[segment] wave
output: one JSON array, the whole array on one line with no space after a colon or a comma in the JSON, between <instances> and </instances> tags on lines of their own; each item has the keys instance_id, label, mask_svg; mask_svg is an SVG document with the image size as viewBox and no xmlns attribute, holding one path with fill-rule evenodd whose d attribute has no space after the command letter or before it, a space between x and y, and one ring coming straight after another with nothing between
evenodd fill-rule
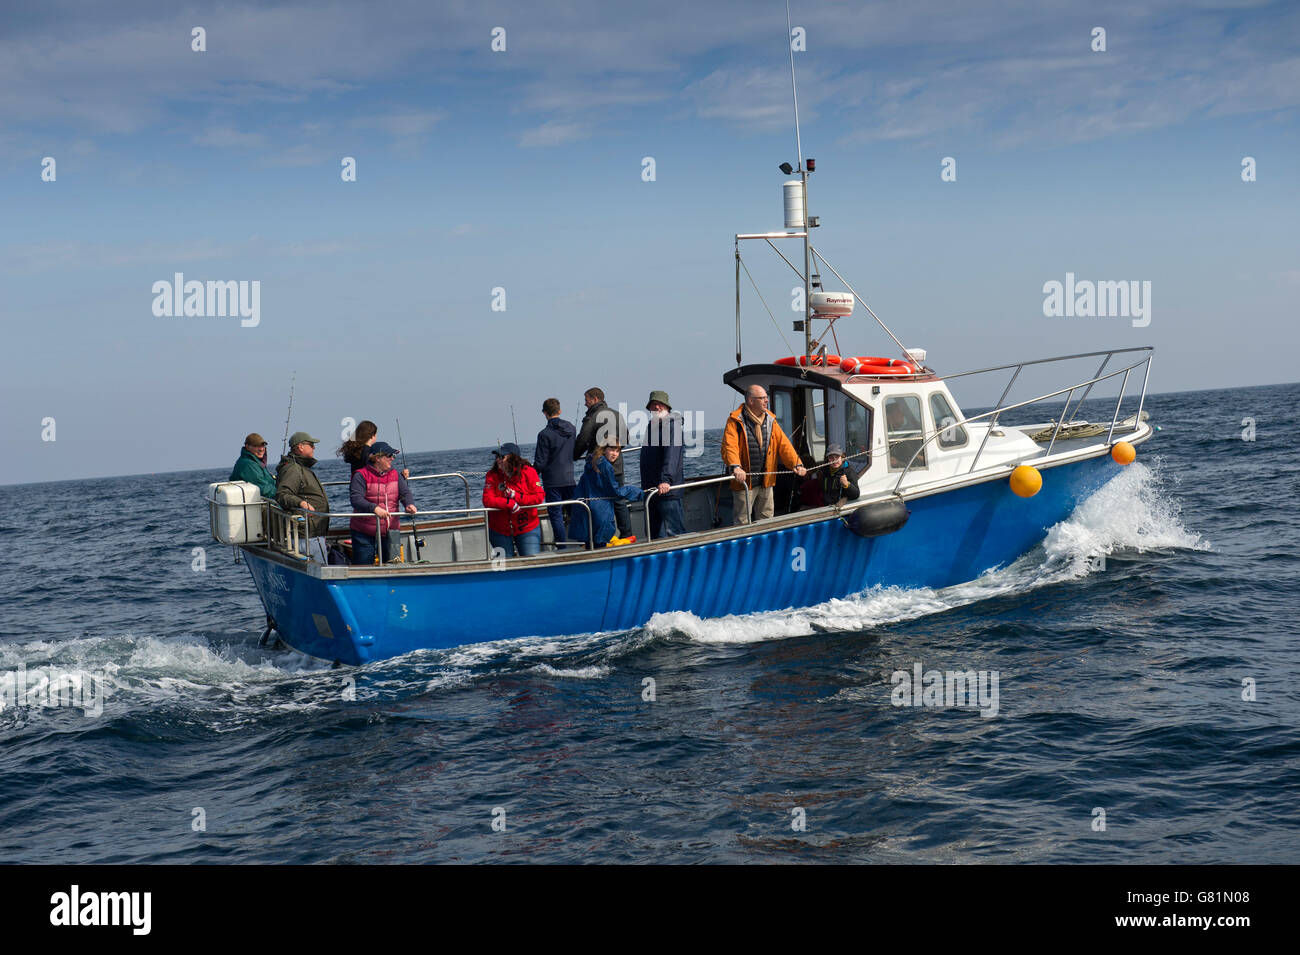
<instances>
[{"instance_id":1,"label":"wave","mask_svg":"<svg viewBox=\"0 0 1300 955\"><path fill-rule=\"evenodd\" d=\"M939 589L928 588L872 587L859 594L809 607L705 619L688 612L657 613L644 627L648 634L658 639L683 638L702 643L749 643L829 632L863 631L938 613L1004 595L1020 593L1104 571L1105 558L1180 550L1209 550L1211 545L1182 525L1177 503L1164 492L1159 470L1135 462L1086 500L1064 521L1050 528L1043 543L1007 567L991 570L975 580Z\"/></svg>"}]
</instances>

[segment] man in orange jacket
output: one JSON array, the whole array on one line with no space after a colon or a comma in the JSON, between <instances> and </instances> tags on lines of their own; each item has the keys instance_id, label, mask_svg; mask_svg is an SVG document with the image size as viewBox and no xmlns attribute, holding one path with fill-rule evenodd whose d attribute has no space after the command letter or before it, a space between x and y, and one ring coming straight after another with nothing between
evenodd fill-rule
<instances>
[{"instance_id":1,"label":"man in orange jacket","mask_svg":"<svg viewBox=\"0 0 1300 955\"><path fill-rule=\"evenodd\" d=\"M747 524L754 520L772 518L774 511L774 488L778 462L801 477L807 473L797 453L772 413L768 409L768 395L760 385L751 385L746 391L746 401L730 415L725 425L722 443L723 464L732 471L733 512L736 524ZM760 462L761 474L749 474L756 469L752 462Z\"/></svg>"}]
</instances>

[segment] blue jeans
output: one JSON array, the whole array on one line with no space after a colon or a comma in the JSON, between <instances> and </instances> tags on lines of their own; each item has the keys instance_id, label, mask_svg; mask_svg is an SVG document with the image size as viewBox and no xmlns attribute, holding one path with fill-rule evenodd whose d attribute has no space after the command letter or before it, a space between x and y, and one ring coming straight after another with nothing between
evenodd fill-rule
<instances>
[{"instance_id":1,"label":"blue jeans","mask_svg":"<svg viewBox=\"0 0 1300 955\"><path fill-rule=\"evenodd\" d=\"M374 565L376 552L376 542L374 534L366 534L353 530L352 535L352 565ZM380 539L382 543L384 563L390 562L398 556L400 548L399 531L395 528L385 533L381 532Z\"/></svg>"},{"instance_id":2,"label":"blue jeans","mask_svg":"<svg viewBox=\"0 0 1300 955\"><path fill-rule=\"evenodd\" d=\"M564 543L568 540L566 525L568 508L562 507L548 508L548 513L554 534L554 539L557 545ZM574 498L576 488L575 484L563 487L545 487L545 502L549 503L570 500Z\"/></svg>"},{"instance_id":3,"label":"blue jeans","mask_svg":"<svg viewBox=\"0 0 1300 955\"><path fill-rule=\"evenodd\" d=\"M681 499L664 499L657 494L651 501L650 527L652 539L657 539L675 536L685 533L683 503Z\"/></svg>"},{"instance_id":4,"label":"blue jeans","mask_svg":"<svg viewBox=\"0 0 1300 955\"><path fill-rule=\"evenodd\" d=\"M531 556L539 553L541 545L541 530L539 526L528 532L513 536L489 530L489 540L492 548L495 552L499 548L507 557L516 556Z\"/></svg>"}]
</instances>

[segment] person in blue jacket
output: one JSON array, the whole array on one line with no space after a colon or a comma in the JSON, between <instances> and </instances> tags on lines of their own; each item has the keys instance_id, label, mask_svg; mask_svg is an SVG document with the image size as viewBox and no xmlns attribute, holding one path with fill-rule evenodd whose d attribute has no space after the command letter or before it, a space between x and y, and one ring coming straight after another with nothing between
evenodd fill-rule
<instances>
[{"instance_id":1,"label":"person in blue jacket","mask_svg":"<svg viewBox=\"0 0 1300 955\"><path fill-rule=\"evenodd\" d=\"M534 465L544 486L546 503L570 500L574 498L575 488L573 454L577 431L574 425L561 417L561 406L558 399L552 397L543 401L542 412L548 421L537 437ZM547 510L553 530L557 551L568 540L565 514L570 508L554 507Z\"/></svg>"},{"instance_id":2,"label":"person in blue jacket","mask_svg":"<svg viewBox=\"0 0 1300 955\"><path fill-rule=\"evenodd\" d=\"M640 500L644 494L640 488L618 484L613 465L619 457L622 449L617 445L600 446L592 455L576 488L575 497L588 501L594 526L592 537L595 547L604 547L618 533L614 509L614 499L619 498L630 501ZM575 540L586 542L588 529L587 511L580 507L574 507L569 535Z\"/></svg>"},{"instance_id":3,"label":"person in blue jacket","mask_svg":"<svg viewBox=\"0 0 1300 955\"><path fill-rule=\"evenodd\" d=\"M684 533L683 492L684 440L682 416L672 411L668 394L663 391L652 391L646 406L651 415L640 457L641 487L646 491L657 487L657 492L650 500L649 526L651 539L674 536Z\"/></svg>"}]
</instances>

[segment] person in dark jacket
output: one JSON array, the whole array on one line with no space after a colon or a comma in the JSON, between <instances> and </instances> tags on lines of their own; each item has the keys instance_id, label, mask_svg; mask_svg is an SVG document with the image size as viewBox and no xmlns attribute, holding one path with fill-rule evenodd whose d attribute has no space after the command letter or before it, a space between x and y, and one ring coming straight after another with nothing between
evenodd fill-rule
<instances>
[{"instance_id":1,"label":"person in dark jacket","mask_svg":"<svg viewBox=\"0 0 1300 955\"><path fill-rule=\"evenodd\" d=\"M309 511L315 511L322 515L309 517L311 537L323 536L329 529L329 502L320 480L312 470L317 462L314 455L314 447L320 442L305 431L294 432L290 439L289 453L282 457L277 469L277 487L276 498L280 507L290 512L300 507Z\"/></svg>"},{"instance_id":2,"label":"person in dark jacket","mask_svg":"<svg viewBox=\"0 0 1300 955\"><path fill-rule=\"evenodd\" d=\"M837 444L831 443L827 448L827 465L819 480L821 495L821 505L832 506L840 503L841 499L856 500L860 495L857 477L849 467L842 450Z\"/></svg>"},{"instance_id":3,"label":"person in dark jacket","mask_svg":"<svg viewBox=\"0 0 1300 955\"><path fill-rule=\"evenodd\" d=\"M349 521L352 532L352 564L366 565L391 562L399 553L400 521L396 514L404 507L407 513L413 514L417 511L408 482L393 466L396 450L385 442L377 441L367 448L367 464L353 473L349 489L352 512L360 514L373 513L373 517L354 517ZM381 559L377 561L376 537L383 551Z\"/></svg>"},{"instance_id":4,"label":"person in dark jacket","mask_svg":"<svg viewBox=\"0 0 1300 955\"><path fill-rule=\"evenodd\" d=\"M643 493L641 489L617 484L613 467L621 455L621 448L616 445L599 447L592 455L577 486L576 496L587 501L593 525L592 540L596 548L607 547L613 537L627 538L631 535L616 534L614 502L618 500L640 500ZM585 546L588 535L588 523L587 510L575 507L571 528L574 539L581 539Z\"/></svg>"},{"instance_id":5,"label":"person in dark jacket","mask_svg":"<svg viewBox=\"0 0 1300 955\"><path fill-rule=\"evenodd\" d=\"M575 441L573 456L574 461L586 459L601 446L616 445L620 448L626 446L628 438L627 425L621 414L607 406L603 390L593 386L584 393L584 400L587 410ZM621 497L615 501L614 514L620 537L629 537L631 532L631 523L627 500ZM613 463L613 472L619 486L624 484L624 473L621 453Z\"/></svg>"},{"instance_id":6,"label":"person in dark jacket","mask_svg":"<svg viewBox=\"0 0 1300 955\"><path fill-rule=\"evenodd\" d=\"M640 459L641 488L646 491L657 487L657 492L650 500L649 526L651 539L674 536L684 533L683 490L678 486L683 483L684 441L683 421L679 414L672 412L668 394L663 391L652 391L646 406L651 415Z\"/></svg>"},{"instance_id":7,"label":"person in dark jacket","mask_svg":"<svg viewBox=\"0 0 1300 955\"><path fill-rule=\"evenodd\" d=\"M277 491L276 480L267 467L267 442L259 433L250 433L246 438L244 445L229 477L229 481L243 481L255 484L265 500L274 499Z\"/></svg>"},{"instance_id":8,"label":"person in dark jacket","mask_svg":"<svg viewBox=\"0 0 1300 955\"><path fill-rule=\"evenodd\" d=\"M575 486L573 460L573 450L577 432L572 424L561 417L561 406L558 398L548 398L543 402L542 411L548 422L537 437L534 465L543 483L546 503L573 500ZM566 529L566 507L554 507L547 509L558 551L568 539Z\"/></svg>"}]
</instances>

